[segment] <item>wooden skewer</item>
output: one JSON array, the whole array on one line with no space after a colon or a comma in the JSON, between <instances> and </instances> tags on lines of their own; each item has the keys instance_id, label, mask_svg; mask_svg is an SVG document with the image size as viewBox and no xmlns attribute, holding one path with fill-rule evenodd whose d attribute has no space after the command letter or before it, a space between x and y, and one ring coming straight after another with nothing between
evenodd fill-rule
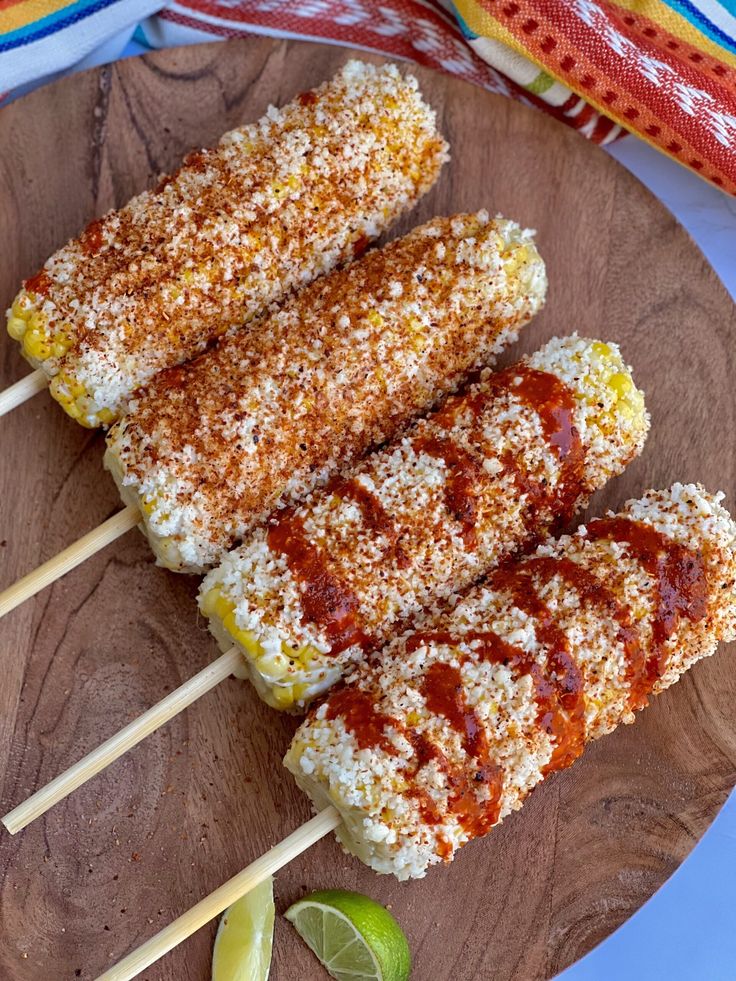
<instances>
[{"instance_id":1,"label":"wooden skewer","mask_svg":"<svg viewBox=\"0 0 736 981\"><path fill-rule=\"evenodd\" d=\"M1 822L11 834L15 834L102 770L169 720L232 674L240 659L238 651L233 647L150 709L3 817Z\"/></svg>"},{"instance_id":2,"label":"wooden skewer","mask_svg":"<svg viewBox=\"0 0 736 981\"><path fill-rule=\"evenodd\" d=\"M21 404L34 396L48 386L48 378L42 370L38 369L18 381L0 393L0 416L8 413Z\"/></svg>"},{"instance_id":3,"label":"wooden skewer","mask_svg":"<svg viewBox=\"0 0 736 981\"><path fill-rule=\"evenodd\" d=\"M99 977L96 981L129 981L138 975L161 957L226 909L235 901L286 865L339 825L341 821L340 815L333 806L329 806L199 903Z\"/></svg>"},{"instance_id":4,"label":"wooden skewer","mask_svg":"<svg viewBox=\"0 0 736 981\"><path fill-rule=\"evenodd\" d=\"M135 506L129 505L96 528L5 590L0 593L0 618L5 615L96 553L135 526L139 520L139 512Z\"/></svg>"}]
</instances>

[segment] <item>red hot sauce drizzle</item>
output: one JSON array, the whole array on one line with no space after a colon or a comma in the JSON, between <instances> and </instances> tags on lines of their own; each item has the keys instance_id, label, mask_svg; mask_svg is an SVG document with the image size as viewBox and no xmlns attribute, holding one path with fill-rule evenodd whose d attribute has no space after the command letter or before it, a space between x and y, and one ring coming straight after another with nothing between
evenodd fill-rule
<instances>
[{"instance_id":1,"label":"red hot sauce drizzle","mask_svg":"<svg viewBox=\"0 0 736 981\"><path fill-rule=\"evenodd\" d=\"M656 598L656 605L652 623L652 651L643 668L632 680L631 699L639 706L645 705L653 687L666 671L668 653L665 644L674 631L681 616L693 622L701 620L707 613L708 586L702 555L674 541L651 526L626 517L614 517L593 520L587 526L587 537L592 540L608 539L627 545L628 551L653 579Z\"/></svg>"},{"instance_id":2,"label":"red hot sauce drizzle","mask_svg":"<svg viewBox=\"0 0 736 981\"><path fill-rule=\"evenodd\" d=\"M429 711L446 719L450 726L460 735L469 763L462 767L452 767L445 771L449 790L448 809L471 838L484 836L498 820L501 794L503 788L502 771L492 758L486 733L473 708L466 703L460 669L438 660L430 666L423 680L422 691ZM482 788L486 790L488 799L480 800L477 791Z\"/></svg>"},{"instance_id":3,"label":"red hot sauce drizzle","mask_svg":"<svg viewBox=\"0 0 736 981\"><path fill-rule=\"evenodd\" d=\"M341 687L331 693L327 702L327 719L333 720L339 716L342 717L346 728L353 734L360 749L380 748L390 755L396 755L396 749L385 733L386 726L395 726L394 720L378 711L373 697L369 692L357 687Z\"/></svg>"},{"instance_id":4,"label":"red hot sauce drizzle","mask_svg":"<svg viewBox=\"0 0 736 981\"><path fill-rule=\"evenodd\" d=\"M424 435L414 440L413 446L416 452L423 452L444 462L447 468L447 474L445 482L445 502L448 510L461 526L463 540L467 550L472 550L477 544L476 526L477 520L477 495L484 475L483 468L474 456L450 439L428 435Z\"/></svg>"},{"instance_id":5,"label":"red hot sauce drizzle","mask_svg":"<svg viewBox=\"0 0 736 981\"><path fill-rule=\"evenodd\" d=\"M474 653L478 660L507 666L517 678L528 674L532 676L535 684L536 700L539 708L538 722L548 732L549 720L555 708L549 697L555 690L545 679L542 668L532 655L521 648L506 641L493 631L470 631L458 636L449 632L417 631L408 640L406 644L407 652L412 652L422 646L434 645L456 647L461 643L472 645Z\"/></svg>"},{"instance_id":6,"label":"red hot sauce drizzle","mask_svg":"<svg viewBox=\"0 0 736 981\"><path fill-rule=\"evenodd\" d=\"M534 524L538 510L546 506L560 515L556 525L563 526L572 518L579 497L585 491L584 478L585 450L574 422L576 400L573 391L557 376L522 364L501 371L490 378L490 391L469 396L453 396L433 417L433 423L447 429L455 427L459 413L469 412L477 421L501 391L510 391L538 415L546 441L560 462L560 475L553 492L524 472L509 453L502 460L505 472L510 473L519 493L526 496L530 524ZM445 495L448 511L460 522L466 548L470 550L477 545L478 498L483 479L487 479L480 461L451 439L426 435L415 440L415 449L444 461L448 469Z\"/></svg>"},{"instance_id":7,"label":"red hot sauce drizzle","mask_svg":"<svg viewBox=\"0 0 736 981\"><path fill-rule=\"evenodd\" d=\"M269 547L284 556L291 572L298 583L304 623L312 622L322 628L331 645L331 654L336 655L355 644L364 649L374 646L371 639L364 631L357 597L339 577L330 570L328 558L320 547L310 542L301 520L292 509L285 509L268 528L267 539Z\"/></svg>"},{"instance_id":8,"label":"red hot sauce drizzle","mask_svg":"<svg viewBox=\"0 0 736 981\"><path fill-rule=\"evenodd\" d=\"M496 380L537 413L546 441L560 462L560 473L554 492L550 492L547 487L533 486L531 480L514 468L513 472L521 493L529 493L533 512L544 503L559 513L558 527L562 527L572 519L577 501L584 490L585 448L573 420L577 402L573 390L554 374L532 368L525 364L504 370L492 379L496 388Z\"/></svg>"},{"instance_id":9,"label":"red hot sauce drizzle","mask_svg":"<svg viewBox=\"0 0 736 981\"><path fill-rule=\"evenodd\" d=\"M390 755L397 756L397 750L386 734L386 728L391 727L412 745L415 754L403 773L407 783L406 794L416 800L423 820L428 826L439 824L443 819L443 814L431 795L416 782L417 775L428 763L433 763L445 776L448 792L447 813L453 816L471 838L485 835L498 820L502 787L502 772L491 756L485 731L472 708L465 703L460 674L457 668L438 662L430 667L421 687L429 711L442 716L460 733L464 750L469 762L464 765L452 765L440 748L427 736L382 713L377 706L373 694L357 687L346 687L332 692L327 702L327 719L336 719L339 715L361 749L381 748ZM453 849L449 842L440 836L437 851L443 859L451 857ZM479 799L478 790L485 788L484 799Z\"/></svg>"},{"instance_id":10,"label":"red hot sauce drizzle","mask_svg":"<svg viewBox=\"0 0 736 981\"><path fill-rule=\"evenodd\" d=\"M540 597L534 583L533 566L534 561L499 569L490 577L493 588L510 591L515 606L533 619L536 639L547 651L541 694L544 704L550 703L539 723L553 740L553 755L543 772L546 774L571 765L583 752L585 740L583 675L570 650L566 634L557 624L553 613Z\"/></svg>"},{"instance_id":11,"label":"red hot sauce drizzle","mask_svg":"<svg viewBox=\"0 0 736 981\"><path fill-rule=\"evenodd\" d=\"M407 568L408 560L399 543L400 529L383 506L379 498L355 478L348 478L338 475L328 483L325 492L334 494L339 497L351 499L360 509L364 523L368 529L385 537L388 541L387 557L392 557L399 568Z\"/></svg>"},{"instance_id":12,"label":"red hot sauce drizzle","mask_svg":"<svg viewBox=\"0 0 736 981\"><path fill-rule=\"evenodd\" d=\"M627 668L627 679L630 685L629 707L633 710L644 706L647 702L640 700L640 682L646 669L646 658L638 627L632 620L629 610L621 604L612 591L596 576L579 563L565 557L557 558L537 556L530 559L526 564L549 578L558 575L574 589L582 604L592 604L615 621L618 627L617 639L623 647Z\"/></svg>"}]
</instances>

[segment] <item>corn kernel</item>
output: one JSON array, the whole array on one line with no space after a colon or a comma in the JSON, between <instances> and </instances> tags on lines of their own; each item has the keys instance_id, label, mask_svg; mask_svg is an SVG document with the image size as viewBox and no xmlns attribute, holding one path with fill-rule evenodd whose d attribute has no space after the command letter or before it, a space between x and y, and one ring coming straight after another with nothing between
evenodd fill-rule
<instances>
[{"instance_id":1,"label":"corn kernel","mask_svg":"<svg viewBox=\"0 0 736 981\"><path fill-rule=\"evenodd\" d=\"M179 567L178 545L175 539L165 535L157 540L158 551L161 556L161 561L165 563L167 568L176 569ZM86 424L82 421L82 425Z\"/></svg>"},{"instance_id":2,"label":"corn kernel","mask_svg":"<svg viewBox=\"0 0 736 981\"><path fill-rule=\"evenodd\" d=\"M367 319L372 326L376 327L380 327L384 322L384 318L379 314L377 310L372 310L367 314Z\"/></svg>"},{"instance_id":3,"label":"corn kernel","mask_svg":"<svg viewBox=\"0 0 736 981\"><path fill-rule=\"evenodd\" d=\"M602 342L597 341L592 344L592 352L602 357L607 357L611 355L611 348L606 344Z\"/></svg>"},{"instance_id":4,"label":"corn kernel","mask_svg":"<svg viewBox=\"0 0 736 981\"><path fill-rule=\"evenodd\" d=\"M622 373L615 373L610 377L608 384L619 397L624 397L632 391L633 387L632 381L629 375Z\"/></svg>"},{"instance_id":5,"label":"corn kernel","mask_svg":"<svg viewBox=\"0 0 736 981\"><path fill-rule=\"evenodd\" d=\"M222 619L223 625L226 631L232 635L236 633L239 629L236 622L234 609L231 609Z\"/></svg>"},{"instance_id":6,"label":"corn kernel","mask_svg":"<svg viewBox=\"0 0 736 981\"><path fill-rule=\"evenodd\" d=\"M62 371L51 381L50 388L51 392L54 397L64 405L65 399L74 400L82 398L85 394L85 389L83 385L75 379Z\"/></svg>"},{"instance_id":7,"label":"corn kernel","mask_svg":"<svg viewBox=\"0 0 736 981\"><path fill-rule=\"evenodd\" d=\"M97 411L97 418L102 426L109 426L113 422L115 417L113 412L108 407L103 407Z\"/></svg>"},{"instance_id":8,"label":"corn kernel","mask_svg":"<svg viewBox=\"0 0 736 981\"><path fill-rule=\"evenodd\" d=\"M310 692L310 686L305 683L292 685L293 696L295 701L301 701L308 697Z\"/></svg>"},{"instance_id":9,"label":"corn kernel","mask_svg":"<svg viewBox=\"0 0 736 981\"><path fill-rule=\"evenodd\" d=\"M321 659L321 654L312 644L307 644L298 649L296 657L304 667L308 667L315 659Z\"/></svg>"},{"instance_id":10,"label":"corn kernel","mask_svg":"<svg viewBox=\"0 0 736 981\"><path fill-rule=\"evenodd\" d=\"M21 291L16 297L13 302L11 310L13 316L24 320L28 320L34 306L34 302L26 291Z\"/></svg>"},{"instance_id":11,"label":"corn kernel","mask_svg":"<svg viewBox=\"0 0 736 981\"><path fill-rule=\"evenodd\" d=\"M257 661L263 654L263 649L255 634L251 631L236 628L231 634L246 654L250 660Z\"/></svg>"},{"instance_id":12,"label":"corn kernel","mask_svg":"<svg viewBox=\"0 0 736 981\"><path fill-rule=\"evenodd\" d=\"M529 252L527 246L513 244L502 256L504 260L504 271L506 276L512 276L524 265L528 262Z\"/></svg>"},{"instance_id":13,"label":"corn kernel","mask_svg":"<svg viewBox=\"0 0 736 981\"><path fill-rule=\"evenodd\" d=\"M200 609L204 616L210 618L215 614L217 601L222 597L221 590L215 586L201 596L199 602ZM141 510L148 514L150 513L149 509L151 505L149 503L149 498L145 498L141 500Z\"/></svg>"},{"instance_id":14,"label":"corn kernel","mask_svg":"<svg viewBox=\"0 0 736 981\"><path fill-rule=\"evenodd\" d=\"M21 341L27 329L27 325L25 320L16 316L9 316L7 323L7 330L9 335L16 341Z\"/></svg>"},{"instance_id":15,"label":"corn kernel","mask_svg":"<svg viewBox=\"0 0 736 981\"><path fill-rule=\"evenodd\" d=\"M84 428L93 429L97 428L96 416L89 416L84 414L82 410L80 410L80 416L73 416ZM171 538L161 540L166 543L166 548L172 548L175 544ZM174 560L171 560L171 567L175 568Z\"/></svg>"},{"instance_id":16,"label":"corn kernel","mask_svg":"<svg viewBox=\"0 0 736 981\"><path fill-rule=\"evenodd\" d=\"M217 615L221 620L234 609L233 605L225 596L219 596L216 600L214 604L215 615Z\"/></svg>"},{"instance_id":17,"label":"corn kernel","mask_svg":"<svg viewBox=\"0 0 736 981\"><path fill-rule=\"evenodd\" d=\"M271 687L270 692L271 697L276 708L281 709L285 709L293 706L294 700L293 686L289 685L280 685Z\"/></svg>"},{"instance_id":18,"label":"corn kernel","mask_svg":"<svg viewBox=\"0 0 736 981\"><path fill-rule=\"evenodd\" d=\"M51 345L47 342L42 334L35 330L27 330L23 337L23 346L24 350L28 356L37 360L42 361L50 357L52 352Z\"/></svg>"},{"instance_id":19,"label":"corn kernel","mask_svg":"<svg viewBox=\"0 0 736 981\"><path fill-rule=\"evenodd\" d=\"M288 673L289 665L289 660L280 653L263 655L257 659L257 668L260 673L265 676L268 681L272 681L281 679Z\"/></svg>"},{"instance_id":20,"label":"corn kernel","mask_svg":"<svg viewBox=\"0 0 736 981\"><path fill-rule=\"evenodd\" d=\"M28 322L30 330L38 333L44 337L46 337L48 333L48 321L45 315L40 310L35 310L30 316Z\"/></svg>"}]
</instances>

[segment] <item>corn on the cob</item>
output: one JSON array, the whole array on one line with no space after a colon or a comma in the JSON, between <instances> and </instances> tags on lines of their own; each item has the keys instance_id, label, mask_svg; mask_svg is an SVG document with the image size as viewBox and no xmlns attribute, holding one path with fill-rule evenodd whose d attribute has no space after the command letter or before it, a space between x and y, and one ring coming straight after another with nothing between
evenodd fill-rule
<instances>
[{"instance_id":1,"label":"corn on the cob","mask_svg":"<svg viewBox=\"0 0 736 981\"><path fill-rule=\"evenodd\" d=\"M405 878L423 876L430 864L451 859L459 846L484 834L513 810L548 773L571 764L583 750L585 743L634 720L634 711L671 684L697 660L714 652L718 642L736 637L736 526L719 502L698 486L676 484L669 491L653 492L627 504L621 514L592 521L574 535L541 546L535 555L503 567L465 597L453 611L395 640L369 668L359 669L349 685L332 693L298 729L284 762L318 807L333 803L344 819L337 833L345 847L375 869Z\"/></svg>"},{"instance_id":2,"label":"corn on the cob","mask_svg":"<svg viewBox=\"0 0 736 981\"><path fill-rule=\"evenodd\" d=\"M339 680L350 666L385 643L396 626L436 602L463 591L500 560L546 534L558 518L568 518L641 450L649 424L643 400L616 346L572 337L552 340L531 357L495 375L489 373L401 438L310 495L302 506L277 512L267 527L260 527L203 580L199 605L224 651L236 643L244 658L243 674L250 676L263 698L275 708L300 709Z\"/></svg>"},{"instance_id":3,"label":"corn on the cob","mask_svg":"<svg viewBox=\"0 0 736 981\"><path fill-rule=\"evenodd\" d=\"M152 191L143 192L122 209L93 222L80 237L59 250L18 294L9 312L8 329L31 364L51 377L51 393L70 415L86 426L107 425L122 412L130 393L162 369L191 359L226 330L242 326L272 303L363 250L435 183L448 147L436 131L434 112L422 101L414 77L402 78L395 66L376 67L352 60L330 81L279 110L272 107L260 121L225 134L215 149L191 153L180 170Z\"/></svg>"},{"instance_id":4,"label":"corn on the cob","mask_svg":"<svg viewBox=\"0 0 736 981\"><path fill-rule=\"evenodd\" d=\"M245 334L235 334L188 366L163 372L131 402L131 411L109 433L106 460L126 502L140 507L146 532L160 562L170 568L196 572L213 564L281 501L299 498L376 443L385 440L461 383L469 370L492 359L542 305L546 284L544 267L529 233L503 218L490 221L484 213L432 220L402 239L310 285Z\"/></svg>"}]
</instances>

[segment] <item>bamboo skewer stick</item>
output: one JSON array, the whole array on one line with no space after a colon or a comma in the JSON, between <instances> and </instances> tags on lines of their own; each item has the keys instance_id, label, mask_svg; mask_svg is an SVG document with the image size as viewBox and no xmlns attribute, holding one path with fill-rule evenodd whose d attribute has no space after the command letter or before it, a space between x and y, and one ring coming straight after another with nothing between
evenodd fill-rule
<instances>
[{"instance_id":1,"label":"bamboo skewer stick","mask_svg":"<svg viewBox=\"0 0 736 981\"><path fill-rule=\"evenodd\" d=\"M158 703L3 817L1 822L11 834L15 834L132 748L157 729L232 674L240 659L237 649L233 647Z\"/></svg>"},{"instance_id":2,"label":"bamboo skewer stick","mask_svg":"<svg viewBox=\"0 0 736 981\"><path fill-rule=\"evenodd\" d=\"M42 370L38 369L16 382L0 393L0 416L4 415L31 398L48 386L48 377Z\"/></svg>"},{"instance_id":3,"label":"bamboo skewer stick","mask_svg":"<svg viewBox=\"0 0 736 981\"><path fill-rule=\"evenodd\" d=\"M251 864L114 966L99 977L96 981L130 981L168 952L226 909L239 898L285 866L339 825L341 821L340 815L333 806L329 806Z\"/></svg>"},{"instance_id":4,"label":"bamboo skewer stick","mask_svg":"<svg viewBox=\"0 0 736 981\"><path fill-rule=\"evenodd\" d=\"M105 547L134 527L139 521L139 512L135 506L129 505L96 528L5 590L0 593L0 617L2 617Z\"/></svg>"}]
</instances>

